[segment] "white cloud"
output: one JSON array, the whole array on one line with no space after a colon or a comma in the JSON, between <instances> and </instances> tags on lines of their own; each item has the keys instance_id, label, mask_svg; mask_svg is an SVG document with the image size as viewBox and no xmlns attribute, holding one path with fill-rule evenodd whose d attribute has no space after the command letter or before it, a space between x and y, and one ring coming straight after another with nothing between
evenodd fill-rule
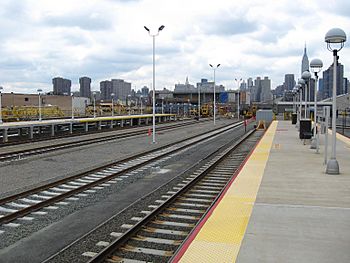
<instances>
[{"instance_id":1,"label":"white cloud","mask_svg":"<svg viewBox=\"0 0 350 263\"><path fill-rule=\"evenodd\" d=\"M165 28L156 39L157 69L157 88L167 87L172 89L175 83L183 82L187 75L192 83L198 82L202 78L212 79L212 72L207 63L222 63L217 73L217 80L230 88L235 86L234 78L244 78L260 76L269 76L272 80L273 88L283 82L284 74L293 72L298 78L304 45L306 41L310 60L316 56L322 58L326 69L332 62L332 54L325 49L324 36L331 27L342 27L349 36L350 23L349 2L344 0L294 1L262 1L258 0L250 1L225 0L207 1L181 0L142 0L138 1L94 0L87 1L79 0L28 0L18 1L2 0L0 4L0 84L5 87L5 92L33 92L39 87L47 91L52 89L51 78L59 75L71 79L76 89L79 76L88 75L93 79L93 87L98 89L100 80L115 78L124 78L138 87L152 83L152 41L142 26L146 25L155 29L164 24ZM341 63L345 65L345 75L349 77L350 49L346 46L339 54Z\"/></svg>"}]
</instances>

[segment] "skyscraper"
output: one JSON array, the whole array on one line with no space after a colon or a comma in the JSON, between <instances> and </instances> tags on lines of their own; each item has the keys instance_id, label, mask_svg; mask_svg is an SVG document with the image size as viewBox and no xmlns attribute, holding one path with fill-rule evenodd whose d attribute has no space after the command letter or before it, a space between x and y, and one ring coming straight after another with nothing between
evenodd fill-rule
<instances>
[{"instance_id":1,"label":"skyscraper","mask_svg":"<svg viewBox=\"0 0 350 263\"><path fill-rule=\"evenodd\" d=\"M121 79L113 79L111 80L112 84L112 91L115 95L117 99L119 99L123 101L126 101L127 96L130 95L131 95L131 83L125 81Z\"/></svg>"},{"instance_id":2,"label":"skyscraper","mask_svg":"<svg viewBox=\"0 0 350 263\"><path fill-rule=\"evenodd\" d=\"M148 96L149 94L149 88L146 86L144 86L141 90L141 94L144 96Z\"/></svg>"},{"instance_id":3,"label":"skyscraper","mask_svg":"<svg viewBox=\"0 0 350 263\"><path fill-rule=\"evenodd\" d=\"M101 81L100 84L101 100L111 100L112 86L112 82L108 80L104 80L106 81Z\"/></svg>"},{"instance_id":4,"label":"skyscraper","mask_svg":"<svg viewBox=\"0 0 350 263\"><path fill-rule=\"evenodd\" d=\"M334 69L333 63L327 70L323 71L323 91L322 98L324 99L332 97L333 87L333 67ZM336 93L337 95L344 94L344 79L343 81L344 66L340 63L338 61L337 70L337 89Z\"/></svg>"},{"instance_id":5,"label":"skyscraper","mask_svg":"<svg viewBox=\"0 0 350 263\"><path fill-rule=\"evenodd\" d=\"M294 74L285 74L284 86L285 90L293 90L294 87L296 83L294 78Z\"/></svg>"},{"instance_id":6,"label":"skyscraper","mask_svg":"<svg viewBox=\"0 0 350 263\"><path fill-rule=\"evenodd\" d=\"M52 79L53 87L53 94L56 95L69 95L70 97L71 91L71 80L62 78L63 77L56 77Z\"/></svg>"},{"instance_id":7,"label":"skyscraper","mask_svg":"<svg viewBox=\"0 0 350 263\"><path fill-rule=\"evenodd\" d=\"M80 89L80 95L81 97L85 97L90 98L91 94L91 79L88 77L81 77L80 79L79 77Z\"/></svg>"},{"instance_id":8,"label":"skyscraper","mask_svg":"<svg viewBox=\"0 0 350 263\"><path fill-rule=\"evenodd\" d=\"M268 77L264 77L264 79L260 81L261 89L260 101L264 102L272 99L271 86L271 81Z\"/></svg>"},{"instance_id":9,"label":"skyscraper","mask_svg":"<svg viewBox=\"0 0 350 263\"><path fill-rule=\"evenodd\" d=\"M306 51L306 44L305 44L303 57L302 60L301 70L301 74L305 71L309 71L309 62L308 57Z\"/></svg>"}]
</instances>

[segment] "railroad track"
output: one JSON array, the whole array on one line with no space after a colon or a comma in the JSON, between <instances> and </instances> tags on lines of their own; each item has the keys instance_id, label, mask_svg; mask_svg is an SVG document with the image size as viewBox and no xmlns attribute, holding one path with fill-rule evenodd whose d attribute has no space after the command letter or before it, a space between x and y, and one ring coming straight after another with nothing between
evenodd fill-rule
<instances>
[{"instance_id":1,"label":"railroad track","mask_svg":"<svg viewBox=\"0 0 350 263\"><path fill-rule=\"evenodd\" d=\"M50 146L44 146L26 150L12 151L14 152L8 153L0 154L0 164L24 159L30 156L42 154L64 149L79 147L92 144L105 142L120 139L127 138L139 135L143 135L147 133L148 128L144 129L139 129L135 131L130 131L120 134L111 135L100 138L95 138L85 139L75 142L70 142L57 144ZM166 126L161 126L157 128L157 132L161 131L174 129L194 124L199 122L195 121L191 122L177 123L172 125Z\"/></svg>"},{"instance_id":2,"label":"railroad track","mask_svg":"<svg viewBox=\"0 0 350 263\"><path fill-rule=\"evenodd\" d=\"M88 263L111 262L169 262L184 241L195 227L205 215L210 208L216 201L232 178L237 170L258 140L258 137L250 137L254 131L251 131L237 142L226 147L222 147L219 154L213 152L214 157L208 158L208 162L192 173L188 175L186 179L162 196L152 204L148 206L148 209L142 211L130 218L129 222L115 228L117 232L111 232L109 236L105 236L106 240L101 240L96 244L95 251L101 252L87 251L82 256L91 257ZM248 144L250 147L239 148L244 143ZM112 238L116 239L111 242L107 242ZM101 250L101 246L106 248Z\"/></svg>"},{"instance_id":3,"label":"railroad track","mask_svg":"<svg viewBox=\"0 0 350 263\"><path fill-rule=\"evenodd\" d=\"M109 186L114 183L125 178L135 171L149 168L156 163L170 159L173 155L180 151L194 146L216 137L223 133L242 126L242 122L226 126L210 132L174 143L116 162L111 163L102 167L76 175L17 194L0 200L0 225L11 226L17 226L21 223L11 222L17 219L28 220L32 220L37 216L43 216L51 210L55 210L62 205L67 205L70 201L74 201L89 194Z\"/></svg>"}]
</instances>

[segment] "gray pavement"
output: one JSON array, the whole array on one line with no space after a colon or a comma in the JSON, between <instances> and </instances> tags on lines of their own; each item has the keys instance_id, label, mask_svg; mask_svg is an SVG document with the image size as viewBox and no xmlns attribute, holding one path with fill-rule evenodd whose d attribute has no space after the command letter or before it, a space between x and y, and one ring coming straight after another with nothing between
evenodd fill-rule
<instances>
[{"instance_id":1,"label":"gray pavement","mask_svg":"<svg viewBox=\"0 0 350 263\"><path fill-rule=\"evenodd\" d=\"M311 150L309 144L305 145L298 138L298 133L291 121L279 121L269 158L253 210L238 257L236 262L350 262L350 144L337 140L337 157L340 167L341 175L327 175L323 163L324 144L323 135L321 135L321 142L320 155Z\"/></svg>"}]
</instances>

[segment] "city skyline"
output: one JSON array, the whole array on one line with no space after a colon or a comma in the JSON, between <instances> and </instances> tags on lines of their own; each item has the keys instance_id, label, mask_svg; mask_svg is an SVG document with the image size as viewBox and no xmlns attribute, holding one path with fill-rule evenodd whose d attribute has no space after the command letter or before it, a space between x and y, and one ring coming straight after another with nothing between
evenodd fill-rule
<instances>
[{"instance_id":1,"label":"city skyline","mask_svg":"<svg viewBox=\"0 0 350 263\"><path fill-rule=\"evenodd\" d=\"M91 90L98 90L100 81L117 77L132 83L138 90L145 86L151 87L152 77L152 44L151 39L143 28L144 24L153 29L165 24L165 28L156 39L156 89L168 88L173 90L176 83L181 83L187 75L192 84L204 77L210 81L213 75L207 63L222 63L216 75L217 82L229 89L236 89L235 78L250 78L269 76L272 90L283 81L286 73L294 73L296 79L300 77L300 60L306 43L309 60L316 57L323 59L325 71L332 63L332 55L326 48L324 36L330 28L341 27L349 37L350 19L348 12L350 5L347 1L281 1L277 3L272 1L254 1L244 2L220 0L199 5L197 1L114 1L110 0L98 1L37 1L31 0L16 2L5 0L0 3L2 15L0 21L2 39L1 48L0 85L4 87L4 92L35 93L39 87L46 92L52 90L52 77L59 76L72 80L72 91L79 91L79 77L87 76L92 79ZM345 43L344 49L339 53L340 61L344 66L344 76L349 76L350 54L349 44Z\"/></svg>"}]
</instances>

